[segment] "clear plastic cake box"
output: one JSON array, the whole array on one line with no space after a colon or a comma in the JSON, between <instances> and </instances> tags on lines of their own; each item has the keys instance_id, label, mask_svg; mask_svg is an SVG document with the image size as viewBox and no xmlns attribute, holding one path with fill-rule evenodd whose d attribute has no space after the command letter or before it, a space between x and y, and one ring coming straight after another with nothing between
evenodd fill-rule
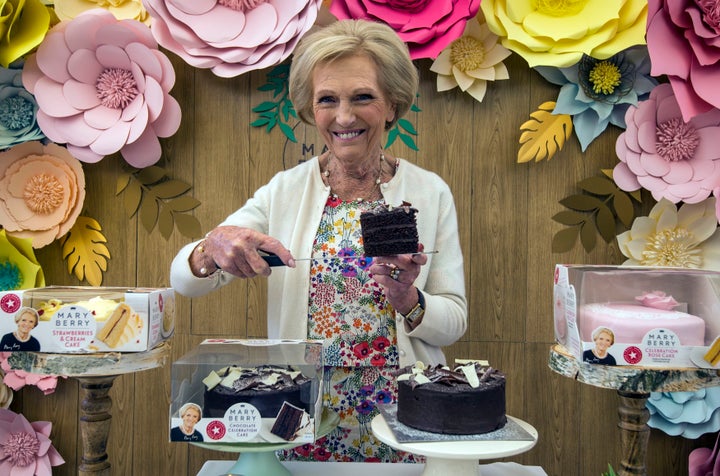
<instances>
[{"instance_id":1,"label":"clear plastic cake box","mask_svg":"<svg viewBox=\"0 0 720 476\"><path fill-rule=\"evenodd\" d=\"M140 352L149 350L171 337L174 331L175 296L172 288L140 288L73 286L48 286L40 288L0 292L0 351L36 351L48 353ZM33 312L37 317L37 325L29 331L31 339L16 339L20 329L16 319L20 321L30 318Z\"/></svg>"},{"instance_id":2,"label":"clear plastic cake box","mask_svg":"<svg viewBox=\"0 0 720 476\"><path fill-rule=\"evenodd\" d=\"M270 444L311 443L315 441L322 411L323 348L321 340L232 339L206 339L197 347L174 362L171 371L170 441L214 443ZM282 437L276 432L276 420L287 417L286 409L297 413L297 405L291 405L284 401L281 411L273 417L263 417L253 405L245 402L234 403L225 411L224 416L208 416L205 407L205 380L210 374L232 366L247 369L269 366L294 369L310 379L309 392L303 394L302 419L286 422L282 419L277 424L283 426L286 434ZM194 425L192 434L181 435L178 431L183 422L182 414L189 406L199 407L202 417Z\"/></svg>"},{"instance_id":3,"label":"clear plastic cake box","mask_svg":"<svg viewBox=\"0 0 720 476\"><path fill-rule=\"evenodd\" d=\"M612 314L611 321L602 322L604 314L596 309L607 309L607 305L651 305L697 316L704 321L704 337L698 333L689 344L688 330L681 330L680 324L667 323L656 326L658 315L654 313L636 332L622 328L615 334L638 335L633 338L617 338L607 351L618 365L670 368L700 367L717 368L720 364L713 365L703 358L720 334L720 272L682 268L628 267L597 265L557 264L554 273L554 330L556 342L564 345L579 361L586 361L582 355L596 346L592 334L601 327L627 326L624 313ZM590 315L585 306L591 304L596 311L595 316ZM702 324L695 322L696 333L701 332Z\"/></svg>"}]
</instances>

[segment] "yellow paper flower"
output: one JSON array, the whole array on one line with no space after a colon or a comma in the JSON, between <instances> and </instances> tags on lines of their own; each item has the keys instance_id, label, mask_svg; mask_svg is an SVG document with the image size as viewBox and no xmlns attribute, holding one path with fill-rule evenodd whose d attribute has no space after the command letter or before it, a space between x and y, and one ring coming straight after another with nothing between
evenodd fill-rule
<instances>
[{"instance_id":1,"label":"yellow paper flower","mask_svg":"<svg viewBox=\"0 0 720 476\"><path fill-rule=\"evenodd\" d=\"M638 217L633 223L631 229L617 236L620 250L628 259L622 264L628 266L666 266L714 270L720 272L720 240L715 213L715 197L710 197L703 201L693 204L684 203L678 210L675 204L663 198L655 205L647 217Z\"/></svg>"},{"instance_id":2,"label":"yellow paper flower","mask_svg":"<svg viewBox=\"0 0 720 476\"><path fill-rule=\"evenodd\" d=\"M647 0L483 0L481 6L490 30L502 38L502 45L524 57L531 67L543 65L547 66L568 67L578 62L584 53L596 59L606 59L621 51L634 45L645 44L645 32L648 8Z\"/></svg>"},{"instance_id":3,"label":"yellow paper flower","mask_svg":"<svg viewBox=\"0 0 720 476\"><path fill-rule=\"evenodd\" d=\"M72 20L82 12L96 8L102 8L111 12L118 20L129 19L133 19L144 23L149 26L151 22L151 17L143 5L141 0L55 0L54 3L55 12L60 20Z\"/></svg>"},{"instance_id":4,"label":"yellow paper flower","mask_svg":"<svg viewBox=\"0 0 720 476\"><path fill-rule=\"evenodd\" d=\"M7 69L11 63L36 48L43 40L51 25L51 12L40 0L12 0L3 2L0 12L0 64Z\"/></svg>"},{"instance_id":5,"label":"yellow paper flower","mask_svg":"<svg viewBox=\"0 0 720 476\"><path fill-rule=\"evenodd\" d=\"M461 90L468 93L479 102L483 100L487 87L487 81L509 79L508 71L502 61L512 53L498 43L499 37L490 31L487 24L481 20L481 14L475 19L468 22L462 36L454 41L438 55L431 67L431 71L438 73L437 82L437 91L446 91L459 86Z\"/></svg>"},{"instance_id":6,"label":"yellow paper flower","mask_svg":"<svg viewBox=\"0 0 720 476\"><path fill-rule=\"evenodd\" d=\"M44 274L40 265L35 256L30 239L19 238L7 235L5 229L0 229L0 291L5 291L17 289L27 289L45 286Z\"/></svg>"}]
</instances>

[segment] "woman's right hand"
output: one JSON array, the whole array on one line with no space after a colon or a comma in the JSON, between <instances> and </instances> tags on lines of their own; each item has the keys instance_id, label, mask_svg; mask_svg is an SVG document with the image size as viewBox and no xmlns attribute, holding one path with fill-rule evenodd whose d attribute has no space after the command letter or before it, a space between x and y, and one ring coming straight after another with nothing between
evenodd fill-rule
<instances>
[{"instance_id":1,"label":"woman's right hand","mask_svg":"<svg viewBox=\"0 0 720 476\"><path fill-rule=\"evenodd\" d=\"M287 266L295 268L295 263L291 253L281 242L274 238L251 229L234 226L219 226L211 231L202 242L202 253L196 248L191 256L191 265L196 258L198 263L212 260L217 268L239 277L250 278L260 275L269 276L271 272L269 265L261 256L261 252L276 254ZM205 255L195 257L199 254Z\"/></svg>"}]
</instances>

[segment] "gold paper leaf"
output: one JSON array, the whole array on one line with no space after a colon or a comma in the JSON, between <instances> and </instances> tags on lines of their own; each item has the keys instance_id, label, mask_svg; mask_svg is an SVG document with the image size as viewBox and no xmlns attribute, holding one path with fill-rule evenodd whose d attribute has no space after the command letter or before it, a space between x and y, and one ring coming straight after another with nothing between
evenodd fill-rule
<instances>
[{"instance_id":1,"label":"gold paper leaf","mask_svg":"<svg viewBox=\"0 0 720 476\"><path fill-rule=\"evenodd\" d=\"M616 234L616 228L614 215L607 205L604 204L598 208L596 218L597 229L604 240L608 243L612 242L615 238Z\"/></svg>"},{"instance_id":2,"label":"gold paper leaf","mask_svg":"<svg viewBox=\"0 0 720 476\"><path fill-rule=\"evenodd\" d=\"M599 177L589 177L577 183L579 187L587 192L599 195L612 195L617 189L617 187L613 181Z\"/></svg>"},{"instance_id":3,"label":"gold paper leaf","mask_svg":"<svg viewBox=\"0 0 720 476\"><path fill-rule=\"evenodd\" d=\"M139 218L144 228L150 233L153 229L156 223L158 215L158 209L159 207L157 201L151 196L145 196L141 204L139 211Z\"/></svg>"},{"instance_id":4,"label":"gold paper leaf","mask_svg":"<svg viewBox=\"0 0 720 476\"><path fill-rule=\"evenodd\" d=\"M130 182L131 178L131 174L126 172L122 172L119 176L116 183L116 195L120 194L127 187Z\"/></svg>"},{"instance_id":5,"label":"gold paper leaf","mask_svg":"<svg viewBox=\"0 0 720 476\"><path fill-rule=\"evenodd\" d=\"M158 166L151 166L142 169L137 173L135 175L138 180L144 185L148 185L153 184L161 180L166 175L165 170Z\"/></svg>"},{"instance_id":6,"label":"gold paper leaf","mask_svg":"<svg viewBox=\"0 0 720 476\"><path fill-rule=\"evenodd\" d=\"M183 235L189 238L195 238L201 236L201 225L195 216L187 214L182 213L174 214L175 223L177 227L179 232Z\"/></svg>"},{"instance_id":7,"label":"gold paper leaf","mask_svg":"<svg viewBox=\"0 0 720 476\"><path fill-rule=\"evenodd\" d=\"M533 160L538 161L552 158L557 151L561 150L565 142L572 135L572 116L564 114L551 114L556 102L549 101L541 104L538 110L529 115L533 118L522 124L520 128L522 132L519 142L521 146L517 154L519 164Z\"/></svg>"},{"instance_id":8,"label":"gold paper leaf","mask_svg":"<svg viewBox=\"0 0 720 476\"><path fill-rule=\"evenodd\" d=\"M162 207L160 211L158 218L158 227L161 234L166 240L170 237L173 231L174 227L174 221L172 213L170 209L166 207Z\"/></svg>"},{"instance_id":9,"label":"gold paper leaf","mask_svg":"<svg viewBox=\"0 0 720 476\"><path fill-rule=\"evenodd\" d=\"M165 199L177 197L191 189L190 185L179 180L171 179L153 186L152 189L157 197Z\"/></svg>"},{"instance_id":10,"label":"gold paper leaf","mask_svg":"<svg viewBox=\"0 0 720 476\"><path fill-rule=\"evenodd\" d=\"M555 234L552 241L552 253L561 253L569 251L572 249L577 239L578 233L580 227L570 227L572 228L567 228L560 231Z\"/></svg>"},{"instance_id":11,"label":"gold paper leaf","mask_svg":"<svg viewBox=\"0 0 720 476\"><path fill-rule=\"evenodd\" d=\"M632 202L626 193L619 191L613 195L613 206L618 217L618 218L625 227L630 227L634 218L634 210Z\"/></svg>"},{"instance_id":12,"label":"gold paper leaf","mask_svg":"<svg viewBox=\"0 0 720 476\"><path fill-rule=\"evenodd\" d=\"M596 197L587 195L577 194L576 195L572 195L561 200L562 201L558 202L567 207L575 210L586 211L594 210L595 209L602 205L602 201Z\"/></svg>"},{"instance_id":13,"label":"gold paper leaf","mask_svg":"<svg viewBox=\"0 0 720 476\"><path fill-rule=\"evenodd\" d=\"M142 197L142 189L140 184L135 181L131 181L125 189L123 193L124 193L124 202L126 214L131 217L136 213L140 204Z\"/></svg>"},{"instance_id":14,"label":"gold paper leaf","mask_svg":"<svg viewBox=\"0 0 720 476\"><path fill-rule=\"evenodd\" d=\"M642 189L641 187L640 189L630 192L626 192L629 196L636 200L638 203L642 203L641 195ZM613 169L601 169L601 172L608 177L614 181L613 174Z\"/></svg>"},{"instance_id":15,"label":"gold paper leaf","mask_svg":"<svg viewBox=\"0 0 720 476\"><path fill-rule=\"evenodd\" d=\"M103 278L103 272L107 270L107 260L111 256L105 244L107 240L101 232L102 228L97 221L89 217L79 216L70 231L62 238L62 251L63 259L67 261L68 273L73 274L81 281L85 280L92 286L101 286Z\"/></svg>"},{"instance_id":16,"label":"gold paper leaf","mask_svg":"<svg viewBox=\"0 0 720 476\"><path fill-rule=\"evenodd\" d=\"M197 207L202 203L193 197L187 196L177 197L167 201L166 205L170 210L183 212L192 210Z\"/></svg>"},{"instance_id":17,"label":"gold paper leaf","mask_svg":"<svg viewBox=\"0 0 720 476\"><path fill-rule=\"evenodd\" d=\"M588 220L581 226L580 235L580 240L586 252L591 252L594 248L596 244L597 230L593 222Z\"/></svg>"},{"instance_id":18,"label":"gold paper leaf","mask_svg":"<svg viewBox=\"0 0 720 476\"><path fill-rule=\"evenodd\" d=\"M565 225L570 226L578 225L585 221L585 216L575 211L569 210L559 212L552 217L553 220Z\"/></svg>"}]
</instances>

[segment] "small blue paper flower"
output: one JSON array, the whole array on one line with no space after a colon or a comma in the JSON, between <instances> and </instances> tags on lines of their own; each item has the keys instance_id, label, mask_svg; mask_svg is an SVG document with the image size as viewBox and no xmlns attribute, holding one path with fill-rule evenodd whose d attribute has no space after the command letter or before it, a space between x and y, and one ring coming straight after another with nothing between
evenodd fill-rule
<instances>
[{"instance_id":1,"label":"small blue paper flower","mask_svg":"<svg viewBox=\"0 0 720 476\"><path fill-rule=\"evenodd\" d=\"M583 150L611 124L625 129L625 113L629 107L646 98L651 90L659 83L650 74L650 61L646 46L635 46L621 52L605 60L598 60L586 55L575 65L565 68L539 66L535 68L547 81L561 86L553 113L572 115L575 133Z\"/></svg>"},{"instance_id":2,"label":"small blue paper flower","mask_svg":"<svg viewBox=\"0 0 720 476\"><path fill-rule=\"evenodd\" d=\"M0 68L0 150L4 150L18 144L30 141L46 139L38 124L36 119L38 107L34 97L22 86L22 62L15 62L8 68Z\"/></svg>"},{"instance_id":3,"label":"small blue paper flower","mask_svg":"<svg viewBox=\"0 0 720 476\"><path fill-rule=\"evenodd\" d=\"M645 406L650 411L650 417L648 421L648 426L658 429L672 436L680 435L689 439L695 439L704 434L717 432L720 428L720 387L709 387L693 392L652 392Z\"/></svg>"}]
</instances>

